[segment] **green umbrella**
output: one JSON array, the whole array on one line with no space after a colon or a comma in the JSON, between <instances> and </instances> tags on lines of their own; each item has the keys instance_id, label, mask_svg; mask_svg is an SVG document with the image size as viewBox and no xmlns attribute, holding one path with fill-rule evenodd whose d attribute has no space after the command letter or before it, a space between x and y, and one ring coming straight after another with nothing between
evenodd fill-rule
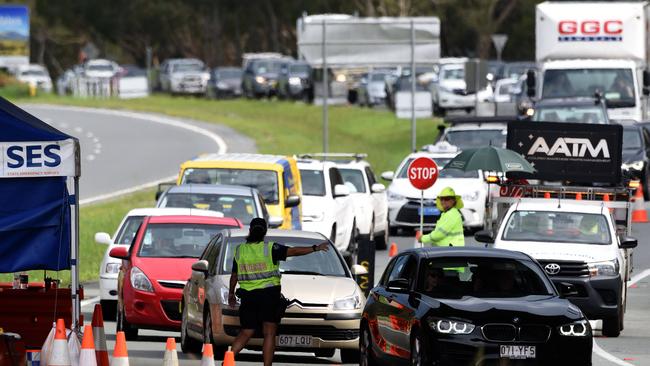
<instances>
[{"instance_id":1,"label":"green umbrella","mask_svg":"<svg viewBox=\"0 0 650 366\"><path fill-rule=\"evenodd\" d=\"M508 172L515 172L534 173L535 169L522 155L512 150L490 146L483 147L464 150L445 165L444 169L459 169L465 171L481 170L485 171Z\"/></svg>"}]
</instances>

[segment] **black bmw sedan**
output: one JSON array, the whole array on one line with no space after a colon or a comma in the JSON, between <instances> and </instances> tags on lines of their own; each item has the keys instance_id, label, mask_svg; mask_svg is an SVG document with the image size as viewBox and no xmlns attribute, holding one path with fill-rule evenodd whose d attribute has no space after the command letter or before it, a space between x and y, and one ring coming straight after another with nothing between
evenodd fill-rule
<instances>
[{"instance_id":1,"label":"black bmw sedan","mask_svg":"<svg viewBox=\"0 0 650 366\"><path fill-rule=\"evenodd\" d=\"M579 309L563 297L574 291L569 284L562 286L563 295L559 294L555 287L535 260L523 253L494 249L478 248L441 247L406 250L391 260L376 287L371 291L364 309L361 327L360 348L362 366L382 364L499 366L526 365L591 365L592 335L589 323Z\"/></svg>"}]
</instances>

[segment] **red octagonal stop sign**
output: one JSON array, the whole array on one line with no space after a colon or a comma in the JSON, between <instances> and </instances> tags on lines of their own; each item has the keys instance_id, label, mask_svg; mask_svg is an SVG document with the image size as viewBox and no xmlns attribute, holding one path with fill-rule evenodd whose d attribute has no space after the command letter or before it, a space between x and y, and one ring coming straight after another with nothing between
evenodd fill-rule
<instances>
[{"instance_id":1,"label":"red octagonal stop sign","mask_svg":"<svg viewBox=\"0 0 650 366\"><path fill-rule=\"evenodd\" d=\"M426 157L419 157L411 162L407 170L408 178L413 187L420 190L425 190L434 185L438 177L438 169L437 165L433 159Z\"/></svg>"}]
</instances>

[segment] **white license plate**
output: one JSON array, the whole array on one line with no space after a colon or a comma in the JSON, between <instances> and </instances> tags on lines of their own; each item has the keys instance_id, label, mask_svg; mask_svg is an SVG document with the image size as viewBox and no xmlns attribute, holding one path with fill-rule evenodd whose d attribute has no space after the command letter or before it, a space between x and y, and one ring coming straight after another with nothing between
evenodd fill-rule
<instances>
[{"instance_id":1,"label":"white license plate","mask_svg":"<svg viewBox=\"0 0 650 366\"><path fill-rule=\"evenodd\" d=\"M529 346L507 345L500 345L500 357L504 358L515 359L534 359L536 356L536 346Z\"/></svg>"},{"instance_id":2,"label":"white license plate","mask_svg":"<svg viewBox=\"0 0 650 366\"><path fill-rule=\"evenodd\" d=\"M276 341L276 346L283 347L312 347L312 336L306 335L278 335Z\"/></svg>"}]
</instances>

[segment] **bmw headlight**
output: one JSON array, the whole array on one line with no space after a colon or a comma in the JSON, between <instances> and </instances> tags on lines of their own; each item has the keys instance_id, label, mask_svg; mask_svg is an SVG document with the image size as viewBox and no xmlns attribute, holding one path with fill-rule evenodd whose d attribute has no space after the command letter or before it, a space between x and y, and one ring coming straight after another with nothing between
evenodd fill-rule
<instances>
[{"instance_id":1,"label":"bmw headlight","mask_svg":"<svg viewBox=\"0 0 650 366\"><path fill-rule=\"evenodd\" d=\"M620 270L618 259L611 261L607 261L591 263L588 263L590 276L594 277L595 276L616 276L619 272L619 268Z\"/></svg>"},{"instance_id":2,"label":"bmw headlight","mask_svg":"<svg viewBox=\"0 0 650 366\"><path fill-rule=\"evenodd\" d=\"M106 264L105 273L110 274L114 274L119 272L120 271L121 263L108 263Z\"/></svg>"},{"instance_id":3,"label":"bmw headlight","mask_svg":"<svg viewBox=\"0 0 650 366\"><path fill-rule=\"evenodd\" d=\"M361 300L360 295L355 292L354 295L347 297L335 300L333 303L333 310L355 310L361 308Z\"/></svg>"},{"instance_id":4,"label":"bmw headlight","mask_svg":"<svg viewBox=\"0 0 650 366\"><path fill-rule=\"evenodd\" d=\"M644 162L645 161L633 161L635 162L623 163L622 165L622 169L625 170L635 170L639 171L643 170Z\"/></svg>"},{"instance_id":5,"label":"bmw headlight","mask_svg":"<svg viewBox=\"0 0 650 366\"><path fill-rule=\"evenodd\" d=\"M137 267L133 267L131 271L130 278L132 287L137 290L149 292L154 292L153 287L151 282L144 273L144 272Z\"/></svg>"},{"instance_id":6,"label":"bmw headlight","mask_svg":"<svg viewBox=\"0 0 650 366\"><path fill-rule=\"evenodd\" d=\"M590 335L591 331L589 323L585 319L577 322L566 324L558 327L558 331L560 335L564 336L568 336L583 337Z\"/></svg>"},{"instance_id":7,"label":"bmw headlight","mask_svg":"<svg viewBox=\"0 0 650 366\"><path fill-rule=\"evenodd\" d=\"M258 84L262 84L266 83L266 78L262 76L257 76L256 78L255 76L255 80Z\"/></svg>"},{"instance_id":8,"label":"bmw headlight","mask_svg":"<svg viewBox=\"0 0 650 366\"><path fill-rule=\"evenodd\" d=\"M301 79L298 77L290 77L289 80L288 79L290 85L301 85Z\"/></svg>"},{"instance_id":9,"label":"bmw headlight","mask_svg":"<svg viewBox=\"0 0 650 366\"><path fill-rule=\"evenodd\" d=\"M465 201L475 201L479 199L480 193L479 191L472 191L474 192L467 193L462 195L462 199Z\"/></svg>"},{"instance_id":10,"label":"bmw headlight","mask_svg":"<svg viewBox=\"0 0 650 366\"><path fill-rule=\"evenodd\" d=\"M400 201L405 199L405 196L401 195L391 191L388 191L387 195L387 199L390 201Z\"/></svg>"},{"instance_id":11,"label":"bmw headlight","mask_svg":"<svg viewBox=\"0 0 650 366\"><path fill-rule=\"evenodd\" d=\"M433 318L429 318L428 322L431 329L438 333L445 334L468 334L472 333L475 328L473 324L465 322L453 320L445 319Z\"/></svg>"}]
</instances>

